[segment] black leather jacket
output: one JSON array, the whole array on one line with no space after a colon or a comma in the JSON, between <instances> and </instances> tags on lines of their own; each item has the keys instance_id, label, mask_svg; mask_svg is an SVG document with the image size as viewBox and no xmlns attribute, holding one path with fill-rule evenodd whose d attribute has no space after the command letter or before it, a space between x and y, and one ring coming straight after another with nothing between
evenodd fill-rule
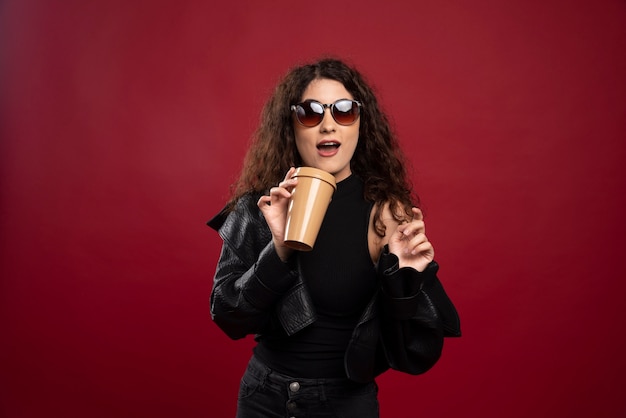
<instances>
[{"instance_id":1,"label":"black leather jacket","mask_svg":"<svg viewBox=\"0 0 626 418\"><path fill-rule=\"evenodd\" d=\"M212 319L232 339L242 338L249 334L270 334L280 326L289 336L316 321L316 312L306 288L295 266L281 261L272 244L271 233L257 205L258 195L247 195L240 199L232 212L224 210L208 222L209 226L218 231L224 242L216 271L210 300ZM349 379L365 383L390 368L412 374L424 373L440 359L444 337L461 336L459 316L437 277L438 266L434 261L421 273L411 268L398 268L398 258L385 249L381 255L377 267L380 286L362 314L352 336L344 358L345 370Z\"/></svg>"}]
</instances>

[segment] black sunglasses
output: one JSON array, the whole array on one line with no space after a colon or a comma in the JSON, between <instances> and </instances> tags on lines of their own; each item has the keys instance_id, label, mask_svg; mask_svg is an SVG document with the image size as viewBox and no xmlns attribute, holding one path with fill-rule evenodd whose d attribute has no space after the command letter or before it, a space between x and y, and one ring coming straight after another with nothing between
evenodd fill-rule
<instances>
[{"instance_id":1,"label":"black sunglasses","mask_svg":"<svg viewBox=\"0 0 626 418\"><path fill-rule=\"evenodd\" d=\"M307 100L301 103L297 104L291 106L291 110L295 112L298 122L305 127L313 127L321 123L324 117L325 108L330 108L331 114L333 118L338 124L346 126L354 124L359 119L361 103L355 100L341 99L331 104L323 104L314 100Z\"/></svg>"}]
</instances>

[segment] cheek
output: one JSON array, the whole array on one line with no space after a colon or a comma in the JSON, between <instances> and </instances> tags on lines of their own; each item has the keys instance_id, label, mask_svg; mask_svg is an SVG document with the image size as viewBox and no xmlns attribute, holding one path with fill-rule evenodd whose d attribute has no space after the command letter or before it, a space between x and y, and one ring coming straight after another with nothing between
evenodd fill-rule
<instances>
[{"instance_id":1,"label":"cheek","mask_svg":"<svg viewBox=\"0 0 626 418\"><path fill-rule=\"evenodd\" d=\"M350 142L354 151L357 147L359 142L360 137L358 127L357 128L354 132L351 133L350 138Z\"/></svg>"},{"instance_id":2,"label":"cheek","mask_svg":"<svg viewBox=\"0 0 626 418\"><path fill-rule=\"evenodd\" d=\"M299 150L301 150L308 146L312 144L314 145L316 141L315 134L307 130L299 129L295 129L294 134L296 146Z\"/></svg>"},{"instance_id":3,"label":"cheek","mask_svg":"<svg viewBox=\"0 0 626 418\"><path fill-rule=\"evenodd\" d=\"M295 145L298 152L299 154L300 152L301 155L304 142L302 136L297 132L295 132Z\"/></svg>"}]
</instances>

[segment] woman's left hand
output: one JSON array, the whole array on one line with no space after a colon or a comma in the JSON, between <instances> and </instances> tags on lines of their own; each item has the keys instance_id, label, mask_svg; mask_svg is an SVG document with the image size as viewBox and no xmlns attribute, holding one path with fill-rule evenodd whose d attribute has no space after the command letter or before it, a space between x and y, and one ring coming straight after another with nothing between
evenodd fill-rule
<instances>
[{"instance_id":1,"label":"woman's left hand","mask_svg":"<svg viewBox=\"0 0 626 418\"><path fill-rule=\"evenodd\" d=\"M420 209L412 207L413 219L409 222L398 225L394 233L389 236L388 246L390 252L396 255L399 259L399 267L412 267L419 271L423 271L434 258L434 248L425 235L425 225L423 219L423 215Z\"/></svg>"}]
</instances>

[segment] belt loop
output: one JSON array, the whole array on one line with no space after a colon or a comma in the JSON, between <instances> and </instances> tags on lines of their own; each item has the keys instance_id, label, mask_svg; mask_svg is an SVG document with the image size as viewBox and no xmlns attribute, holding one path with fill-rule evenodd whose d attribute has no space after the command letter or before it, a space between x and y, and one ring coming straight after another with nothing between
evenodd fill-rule
<instances>
[{"instance_id":1,"label":"belt loop","mask_svg":"<svg viewBox=\"0 0 626 418\"><path fill-rule=\"evenodd\" d=\"M325 402L327 400L325 392L325 381L323 380L319 380L317 381L318 385L318 388L320 400L321 402Z\"/></svg>"}]
</instances>

